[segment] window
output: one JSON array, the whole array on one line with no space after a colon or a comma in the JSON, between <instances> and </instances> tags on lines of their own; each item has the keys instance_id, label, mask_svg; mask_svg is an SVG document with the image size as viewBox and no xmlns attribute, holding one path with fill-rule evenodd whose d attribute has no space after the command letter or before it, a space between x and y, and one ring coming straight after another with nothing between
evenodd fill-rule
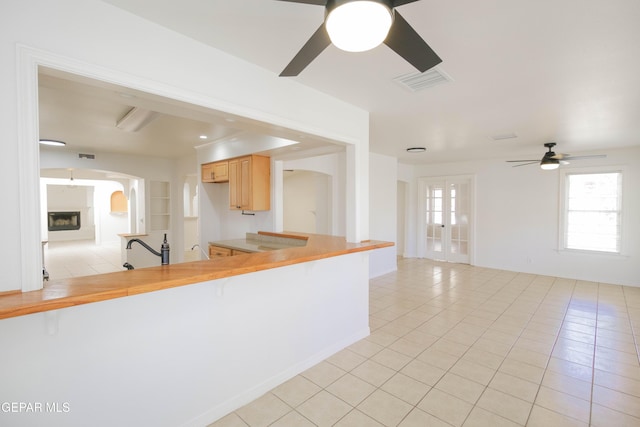
<instances>
[{"instance_id":1,"label":"window","mask_svg":"<svg viewBox=\"0 0 640 427\"><path fill-rule=\"evenodd\" d=\"M587 172L576 172L566 171L563 176L564 180L563 191L563 215L561 239L561 249L593 251L612 253L621 253L622 195L622 171L604 171L595 173Z\"/></svg>"}]
</instances>

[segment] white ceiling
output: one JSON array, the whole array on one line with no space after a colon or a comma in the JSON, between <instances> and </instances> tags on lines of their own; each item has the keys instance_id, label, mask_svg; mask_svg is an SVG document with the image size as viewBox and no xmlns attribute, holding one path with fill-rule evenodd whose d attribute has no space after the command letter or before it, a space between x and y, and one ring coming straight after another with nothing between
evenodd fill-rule
<instances>
[{"instance_id":1,"label":"white ceiling","mask_svg":"<svg viewBox=\"0 0 640 427\"><path fill-rule=\"evenodd\" d=\"M39 128L40 138L57 140L66 142L65 149L74 152L91 154L95 151L134 155L174 158L195 155L195 146L239 139L256 148L254 152L282 159L308 156L309 153L320 154L345 150L342 146L336 145L320 138L302 134L244 118L116 85L42 67L39 73ZM154 113L154 117L138 130L124 130L116 125L134 107ZM49 177L58 177L53 171L43 173ZM47 147L43 150L61 150L57 148Z\"/></svg>"},{"instance_id":2,"label":"white ceiling","mask_svg":"<svg viewBox=\"0 0 640 427\"><path fill-rule=\"evenodd\" d=\"M543 142L558 141L557 152L581 153L590 151L603 152L610 148L640 145L640 0L447 0L423 0L401 6L397 9L444 61L438 67L452 77L453 81L414 94L392 81L394 77L416 70L384 45L365 53L344 53L331 45L294 80L366 109L371 113L371 151L394 156L407 163L422 163L490 158L515 158L544 152ZM109 3L279 74L324 19L323 7L272 0L182 0L178 2L159 2L155 0L103 0ZM426 146L427 153L410 155L404 151L409 146ZM518 134L516 139L494 141L490 136L507 133ZM220 127L221 134L232 131Z\"/></svg>"},{"instance_id":3,"label":"white ceiling","mask_svg":"<svg viewBox=\"0 0 640 427\"><path fill-rule=\"evenodd\" d=\"M193 151L193 147L205 143L209 140L223 138L236 134L238 130L231 127L232 123L218 124L224 120L202 114L196 116L199 120L192 118L197 113L185 108L177 108L172 105L131 90L103 84L96 86L97 82L82 81L76 77L48 70L41 70L39 77L39 119L41 139L52 139L65 141L68 148L78 151L96 149L104 151L128 154L152 154L159 157L176 158ZM150 123L137 132L130 132L116 128L116 124L133 106L148 108L153 111L165 113L158 116ZM199 135L205 135L210 139L200 140Z\"/></svg>"}]
</instances>

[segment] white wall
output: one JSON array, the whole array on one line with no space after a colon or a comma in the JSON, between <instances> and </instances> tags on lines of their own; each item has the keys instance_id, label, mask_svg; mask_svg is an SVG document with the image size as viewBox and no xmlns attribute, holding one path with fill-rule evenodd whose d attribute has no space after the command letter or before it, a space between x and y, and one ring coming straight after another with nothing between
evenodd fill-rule
<instances>
[{"instance_id":1,"label":"white wall","mask_svg":"<svg viewBox=\"0 0 640 427\"><path fill-rule=\"evenodd\" d=\"M396 248L398 256L404 256L405 247L406 231L405 229L407 221L406 222L407 214L406 210L407 204L407 197L408 184L403 181L397 181L397 239Z\"/></svg>"},{"instance_id":2,"label":"white wall","mask_svg":"<svg viewBox=\"0 0 640 427\"><path fill-rule=\"evenodd\" d=\"M291 173L285 172L284 176L283 189L284 200L283 204L284 218L284 230L311 233L330 234L331 227L329 221L332 216L332 209L330 193L331 177L322 173L307 171L295 171Z\"/></svg>"},{"instance_id":3,"label":"white wall","mask_svg":"<svg viewBox=\"0 0 640 427\"><path fill-rule=\"evenodd\" d=\"M0 354L0 394L3 402L31 402L69 404L67 413L0 413L0 423L4 426L204 426L265 393L269 390L368 334L368 257L365 252L341 256L171 289L4 320L0 321L0 335L5 343Z\"/></svg>"},{"instance_id":4,"label":"white wall","mask_svg":"<svg viewBox=\"0 0 640 427\"><path fill-rule=\"evenodd\" d=\"M375 240L390 241L396 243L397 223L397 181L398 171L396 158L377 154L370 153L370 196L369 200L370 220L370 239ZM397 250L395 246L374 250L370 256L370 277L376 277L397 270L397 262L396 258Z\"/></svg>"},{"instance_id":5,"label":"white wall","mask_svg":"<svg viewBox=\"0 0 640 427\"><path fill-rule=\"evenodd\" d=\"M199 171L199 164L197 158L197 153L195 149L192 154L174 160L171 177L172 193L171 197L172 207L171 217L172 240L170 244L171 248L171 263L182 262L186 260L184 250L190 249L193 245L199 242L198 238L199 234L200 218L193 218L199 216L199 206L200 198L198 184L200 180ZM188 206L189 209L185 209L184 190L184 185L187 181L190 185L190 191L191 199ZM197 201L192 200L196 193L198 193ZM189 219L185 219L188 215Z\"/></svg>"},{"instance_id":6,"label":"white wall","mask_svg":"<svg viewBox=\"0 0 640 427\"><path fill-rule=\"evenodd\" d=\"M404 245L401 250L403 257L416 257L417 241L418 236L416 232L418 219L417 212L418 200L417 185L417 181L414 177L415 171L415 166L404 164L398 164L398 182L402 182L404 187L404 196L405 204L404 209L405 213L404 236Z\"/></svg>"},{"instance_id":7,"label":"white wall","mask_svg":"<svg viewBox=\"0 0 640 427\"><path fill-rule=\"evenodd\" d=\"M229 205L229 183L200 183L199 191L200 199L200 235L201 243L205 248L209 241L229 239L244 238L247 232L257 233L259 231L273 231L273 211L253 211L244 216L240 210L230 210Z\"/></svg>"},{"instance_id":8,"label":"white wall","mask_svg":"<svg viewBox=\"0 0 640 427\"><path fill-rule=\"evenodd\" d=\"M346 223L347 219L346 212L347 207L346 198L346 189L347 185L346 174L346 158L345 153L334 153L334 154L315 156L301 159L284 161L284 169L290 169L300 171L306 171L317 172L327 177L327 182L330 187L326 191L331 197L330 203L331 217L326 220L330 228L326 232L318 231L320 233L338 236L344 236L346 233Z\"/></svg>"},{"instance_id":9,"label":"white wall","mask_svg":"<svg viewBox=\"0 0 640 427\"><path fill-rule=\"evenodd\" d=\"M112 181L103 181L95 184L94 201L96 221L96 244L111 243L117 243L120 239L118 234L127 233L129 227L128 220L128 215L125 213L112 213L110 207L111 194L116 191L123 191L122 184Z\"/></svg>"},{"instance_id":10,"label":"white wall","mask_svg":"<svg viewBox=\"0 0 640 427\"><path fill-rule=\"evenodd\" d=\"M476 179L475 246L475 264L479 266L607 283L640 286L640 224L637 220L640 216L640 194L637 190L640 185L640 148L619 150L609 150L607 158L575 161L563 168L575 168L604 165L627 166L623 199L626 218L624 233L625 253L621 256L558 252L559 200L559 171L543 171L535 165L514 168L502 160L443 164L414 167L415 181L418 177L475 174ZM415 234L416 226L415 220L407 234ZM571 153L576 155L589 153ZM416 218L422 217L416 212Z\"/></svg>"},{"instance_id":11,"label":"white wall","mask_svg":"<svg viewBox=\"0 0 640 427\"><path fill-rule=\"evenodd\" d=\"M355 196L347 211L347 237L354 241L367 238L368 228L360 225L368 222L368 189L367 160L369 127L367 112L304 86L293 80L279 78L277 74L250 64L97 0L62 0L54 2L43 0L7 0L0 4L0 91L0 137L3 153L0 163L0 180L10 183L20 176L20 186L9 186L3 195L8 207L1 213L0 224L8 224L12 218L21 218L20 228L4 227L0 231L8 243L0 249L0 258L6 261L5 280L0 283L0 291L18 289L33 289L40 285L39 234L33 224L37 224L38 198L32 194L37 188L37 110L36 65L40 64L99 79L263 122L337 141L354 148L346 183Z\"/></svg>"}]
</instances>

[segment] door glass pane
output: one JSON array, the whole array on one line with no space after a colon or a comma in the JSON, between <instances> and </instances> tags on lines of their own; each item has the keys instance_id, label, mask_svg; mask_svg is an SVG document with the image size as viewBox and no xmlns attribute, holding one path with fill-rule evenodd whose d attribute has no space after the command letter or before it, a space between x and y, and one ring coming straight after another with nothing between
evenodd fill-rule
<instances>
[{"instance_id":1,"label":"door glass pane","mask_svg":"<svg viewBox=\"0 0 640 427\"><path fill-rule=\"evenodd\" d=\"M424 198L425 205L426 251L426 258L457 262L469 262L469 230L471 195L472 188L470 179L453 177L449 180L437 181L426 180Z\"/></svg>"},{"instance_id":2,"label":"door glass pane","mask_svg":"<svg viewBox=\"0 0 640 427\"><path fill-rule=\"evenodd\" d=\"M459 183L453 183L450 185L452 233L451 238L451 254L468 255L468 236L469 206L469 185L464 181Z\"/></svg>"},{"instance_id":3,"label":"door glass pane","mask_svg":"<svg viewBox=\"0 0 640 427\"><path fill-rule=\"evenodd\" d=\"M437 256L436 254L441 253L443 249L442 234L442 230L444 207L444 185L440 184L431 184L426 186L426 198L425 202L426 210L426 249L429 257Z\"/></svg>"}]
</instances>

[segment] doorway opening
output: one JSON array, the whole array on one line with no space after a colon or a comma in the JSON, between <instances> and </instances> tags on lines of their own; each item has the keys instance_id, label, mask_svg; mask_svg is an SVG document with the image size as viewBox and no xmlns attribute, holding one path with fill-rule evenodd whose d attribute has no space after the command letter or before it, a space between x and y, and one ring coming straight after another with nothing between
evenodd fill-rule
<instances>
[{"instance_id":1,"label":"doorway opening","mask_svg":"<svg viewBox=\"0 0 640 427\"><path fill-rule=\"evenodd\" d=\"M69 173L67 169L41 169L41 183L40 206L43 223L41 227L43 266L47 273L47 278L52 280L92 275L123 270L120 254L120 234L129 232L130 223L129 216L132 212L128 208L129 201L124 198L124 191L138 179L107 179L108 173L99 171L74 169L71 178L64 178L60 176ZM121 195L124 199L114 205L114 195Z\"/></svg>"},{"instance_id":2,"label":"doorway opening","mask_svg":"<svg viewBox=\"0 0 640 427\"><path fill-rule=\"evenodd\" d=\"M293 231L306 233L331 234L332 226L332 193L331 176L324 173L306 170L288 170L283 173L283 227L285 231Z\"/></svg>"}]
</instances>

